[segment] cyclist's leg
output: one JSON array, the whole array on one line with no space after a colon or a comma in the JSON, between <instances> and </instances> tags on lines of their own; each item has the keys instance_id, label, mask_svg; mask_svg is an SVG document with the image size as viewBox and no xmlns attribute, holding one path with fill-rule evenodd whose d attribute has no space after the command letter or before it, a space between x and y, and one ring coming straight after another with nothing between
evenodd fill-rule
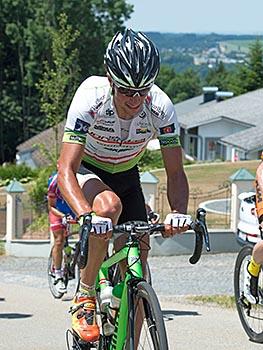
<instances>
[{"instance_id":1,"label":"cyclist's leg","mask_svg":"<svg viewBox=\"0 0 263 350\"><path fill-rule=\"evenodd\" d=\"M54 270L55 276L54 283L58 292L63 293L65 293L67 290L63 277L63 269L62 265L63 253L64 242L65 228L63 224L62 223L62 218L55 215L51 212L49 212L50 229L53 235L54 239L54 243L52 249L52 261L54 266Z\"/></svg>"},{"instance_id":2,"label":"cyclist's leg","mask_svg":"<svg viewBox=\"0 0 263 350\"><path fill-rule=\"evenodd\" d=\"M258 265L262 265L263 263L263 240L262 240L258 242L257 243L254 247L253 249L253 253L252 254L255 261Z\"/></svg>"},{"instance_id":3,"label":"cyclist's leg","mask_svg":"<svg viewBox=\"0 0 263 350\"><path fill-rule=\"evenodd\" d=\"M80 290L74 300L72 311L73 316L72 321L73 330L85 341L90 342L97 340L99 336L99 329L96 323L96 316L95 312L96 308L95 291L95 280L102 262L106 254L108 246L107 234L104 239L90 235L89 243L88 260L85 268L81 272ZM122 209L120 200L116 194L95 175L88 171L84 174L77 175L78 181L86 199L92 208L92 209L97 215L111 218L114 224L116 223Z\"/></svg>"},{"instance_id":4,"label":"cyclist's leg","mask_svg":"<svg viewBox=\"0 0 263 350\"><path fill-rule=\"evenodd\" d=\"M50 229L53 235L54 239L54 244L52 250L52 255L54 266L56 270L60 270L61 269L62 257L62 252L64 244L64 233L65 229L63 225L62 224L62 218L59 217L50 212L49 213Z\"/></svg>"},{"instance_id":5,"label":"cyclist's leg","mask_svg":"<svg viewBox=\"0 0 263 350\"><path fill-rule=\"evenodd\" d=\"M141 187L137 184L133 189L133 190L128 192L127 195L122 197L122 201L123 209L122 213L120 216L118 223L122 223L133 220L137 220L147 222L147 216L146 212L145 203ZM149 237L150 236L146 235L140 239L140 245L141 257L143 272L145 277L146 269L146 265L149 249ZM124 245L126 240L125 235L123 235L116 239L114 243L115 250L119 250ZM125 273L125 267L126 265L124 261L121 265L122 274Z\"/></svg>"}]
</instances>

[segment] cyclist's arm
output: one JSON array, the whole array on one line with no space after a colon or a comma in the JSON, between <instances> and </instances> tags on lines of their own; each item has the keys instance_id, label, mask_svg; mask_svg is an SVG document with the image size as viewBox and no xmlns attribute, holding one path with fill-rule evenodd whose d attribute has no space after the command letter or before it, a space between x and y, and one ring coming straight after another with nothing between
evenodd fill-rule
<instances>
[{"instance_id":1,"label":"cyclist's arm","mask_svg":"<svg viewBox=\"0 0 263 350\"><path fill-rule=\"evenodd\" d=\"M56 208L56 198L52 196L48 196L48 208L49 212L50 212L59 217L63 218L66 215L60 211Z\"/></svg>"},{"instance_id":2,"label":"cyclist's arm","mask_svg":"<svg viewBox=\"0 0 263 350\"><path fill-rule=\"evenodd\" d=\"M71 143L63 142L61 150L60 157L58 161L58 185L63 197L78 217L83 214L92 211L91 207L85 198L83 193L78 183L76 178L76 174L80 166L80 165L84 150L84 144Z\"/></svg>"},{"instance_id":3,"label":"cyclist's arm","mask_svg":"<svg viewBox=\"0 0 263 350\"><path fill-rule=\"evenodd\" d=\"M166 172L167 176L167 194L169 203L172 211L177 211L180 213L186 213L187 211L189 192L189 188L187 178L183 168L182 155L182 150L180 146L176 146L174 147L162 147L161 150Z\"/></svg>"}]
</instances>

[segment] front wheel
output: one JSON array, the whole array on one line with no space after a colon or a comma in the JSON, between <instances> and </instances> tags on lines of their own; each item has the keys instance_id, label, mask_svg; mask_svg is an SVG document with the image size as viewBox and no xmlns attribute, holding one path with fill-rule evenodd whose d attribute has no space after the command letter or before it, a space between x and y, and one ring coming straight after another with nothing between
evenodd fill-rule
<instances>
[{"instance_id":1,"label":"front wheel","mask_svg":"<svg viewBox=\"0 0 263 350\"><path fill-rule=\"evenodd\" d=\"M241 323L250 340L259 343L263 343L263 274L261 269L258 282L258 287L259 303L254 305L248 302L244 295L244 270L246 267L247 262L251 259L253 247L247 245L242 248L237 257L235 266L234 277L234 284L235 300L238 313Z\"/></svg>"},{"instance_id":2,"label":"front wheel","mask_svg":"<svg viewBox=\"0 0 263 350\"><path fill-rule=\"evenodd\" d=\"M168 345L167 336L162 313L158 299L154 290L147 282L141 280L134 288L134 312L133 314L135 318L135 331L128 329L128 335L125 349L128 350L140 349L155 350L168 350ZM134 348L130 345L134 343ZM134 336L134 340L130 338Z\"/></svg>"}]
</instances>

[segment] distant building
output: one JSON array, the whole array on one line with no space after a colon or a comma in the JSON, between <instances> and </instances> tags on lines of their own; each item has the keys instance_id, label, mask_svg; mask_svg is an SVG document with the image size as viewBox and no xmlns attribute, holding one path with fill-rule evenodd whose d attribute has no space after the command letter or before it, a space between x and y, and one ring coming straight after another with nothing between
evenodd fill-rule
<instances>
[{"instance_id":1,"label":"distant building","mask_svg":"<svg viewBox=\"0 0 263 350\"><path fill-rule=\"evenodd\" d=\"M206 160L210 161L218 159L225 160L241 160L258 159L260 153L263 148L262 134L263 128L262 122L263 118L263 89L259 89L239 96L230 98L232 93L226 92L218 92L213 86L212 95L214 92L214 99L207 98L206 93L197 97L184 101L175 105L181 130L181 141L186 153L198 160Z\"/></svg>"}]
</instances>

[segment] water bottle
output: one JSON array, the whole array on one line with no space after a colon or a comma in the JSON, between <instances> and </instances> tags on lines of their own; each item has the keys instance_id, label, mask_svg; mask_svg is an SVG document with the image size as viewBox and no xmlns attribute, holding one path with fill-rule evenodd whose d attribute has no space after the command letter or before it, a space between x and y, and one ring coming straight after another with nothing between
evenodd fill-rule
<instances>
[{"instance_id":1,"label":"water bottle","mask_svg":"<svg viewBox=\"0 0 263 350\"><path fill-rule=\"evenodd\" d=\"M108 307L110 303L112 295L112 291L113 287L112 287L110 282L106 279L102 279L99 281L100 287L100 309L103 313L107 312Z\"/></svg>"},{"instance_id":2,"label":"water bottle","mask_svg":"<svg viewBox=\"0 0 263 350\"><path fill-rule=\"evenodd\" d=\"M114 287L112 291L112 295L109 306L108 311L108 322L112 325L114 326L117 313L119 308L123 290L124 283L123 281L114 286Z\"/></svg>"}]
</instances>

